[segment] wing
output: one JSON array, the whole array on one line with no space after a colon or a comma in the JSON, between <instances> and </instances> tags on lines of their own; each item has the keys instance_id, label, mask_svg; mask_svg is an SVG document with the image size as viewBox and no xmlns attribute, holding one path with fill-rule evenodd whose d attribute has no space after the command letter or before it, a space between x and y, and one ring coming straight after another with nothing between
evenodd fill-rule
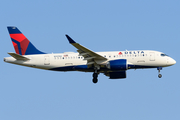
<instances>
[{"instance_id":1,"label":"wing","mask_svg":"<svg viewBox=\"0 0 180 120\"><path fill-rule=\"evenodd\" d=\"M87 48L77 43L71 38L67 35L66 34L67 39L68 39L70 44L71 44L79 50L76 51L80 54L79 55L84 57L84 60L87 60L87 63L88 65L97 64L96 61L100 60L101 61L105 61L108 59L96 53L91 50L90 50Z\"/></svg>"}]
</instances>

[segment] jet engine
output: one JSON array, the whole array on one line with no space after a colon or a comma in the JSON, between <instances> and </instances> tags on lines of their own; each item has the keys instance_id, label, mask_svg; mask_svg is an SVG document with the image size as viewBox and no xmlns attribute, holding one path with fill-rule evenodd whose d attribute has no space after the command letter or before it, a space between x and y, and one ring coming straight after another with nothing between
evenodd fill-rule
<instances>
[{"instance_id":1,"label":"jet engine","mask_svg":"<svg viewBox=\"0 0 180 120\"><path fill-rule=\"evenodd\" d=\"M127 60L125 59L119 59L117 60L113 60L109 61L106 65L108 69L115 70L127 70L128 66L127 68Z\"/></svg>"}]
</instances>

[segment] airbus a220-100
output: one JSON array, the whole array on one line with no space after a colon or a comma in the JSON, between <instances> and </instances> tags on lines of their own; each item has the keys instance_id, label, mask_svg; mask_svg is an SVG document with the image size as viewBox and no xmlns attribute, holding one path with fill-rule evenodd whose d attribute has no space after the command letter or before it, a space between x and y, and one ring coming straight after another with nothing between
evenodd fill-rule
<instances>
[{"instance_id":1,"label":"airbus a220-100","mask_svg":"<svg viewBox=\"0 0 180 120\"><path fill-rule=\"evenodd\" d=\"M161 78L160 70L164 67L173 66L176 62L176 61L162 52L150 50L121 51L99 52L95 52L85 47L80 44L75 42L72 38L67 35L66 36L70 44L74 46L77 50L77 53L72 52L56 53L48 54L39 50L21 33L17 27L7 27L16 53L7 53L13 57L8 57L4 58L4 61L10 63L24 66L42 69L46 70L61 71L70 71L93 72L93 83L98 83L98 74L102 73L107 76L111 79L119 79L126 78L126 71L130 69L138 69L153 68L157 68L158 72L158 77Z\"/></svg>"}]
</instances>

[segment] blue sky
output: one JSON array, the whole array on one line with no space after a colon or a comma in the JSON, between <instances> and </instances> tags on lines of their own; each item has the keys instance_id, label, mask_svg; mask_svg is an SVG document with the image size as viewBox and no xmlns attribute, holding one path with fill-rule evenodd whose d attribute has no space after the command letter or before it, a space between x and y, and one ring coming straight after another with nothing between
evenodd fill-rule
<instances>
[{"instance_id":1,"label":"blue sky","mask_svg":"<svg viewBox=\"0 0 180 120\"><path fill-rule=\"evenodd\" d=\"M179 60L180 58L178 54L180 41L180 15L180 0L153 0L149 1L141 0L111 0L107 1L101 0L97 1L81 0L76 1L66 0L33 0L29 1L15 0L10 0L6 1L2 1L0 5L0 13L1 17L0 28L1 50L0 59L1 72L0 79L0 120L55 120L97 120L101 119L106 120L130 120L134 119L143 120L167 120L171 119L175 120L179 120L180 116L180 84L178 72ZM67 51L77 51L74 47L68 43L65 34L70 35L74 40L90 49L94 51L113 51L134 50L156 50L166 53L177 61L176 65L170 67L164 68L161 72L163 76L160 80L157 76L159 72L155 69L127 70L127 78L123 80L111 80L102 74L99 75L99 80L98 84L92 84L92 73L70 72L58 72L48 71L24 67L6 63L2 59L9 56L6 52L14 52L14 50L6 26L17 26L32 43L40 50L49 53L59 53Z\"/></svg>"}]
</instances>

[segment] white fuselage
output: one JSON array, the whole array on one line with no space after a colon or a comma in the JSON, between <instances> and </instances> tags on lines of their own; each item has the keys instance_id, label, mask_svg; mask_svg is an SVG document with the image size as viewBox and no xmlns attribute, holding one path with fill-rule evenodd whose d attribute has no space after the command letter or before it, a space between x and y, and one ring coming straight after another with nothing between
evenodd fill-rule
<instances>
[{"instance_id":1,"label":"white fuselage","mask_svg":"<svg viewBox=\"0 0 180 120\"><path fill-rule=\"evenodd\" d=\"M79 56L79 53L67 52L63 53L55 54L45 54L27 55L23 55L31 60L29 60L23 61L25 60L16 60L15 58L11 57L4 58L4 61L10 63L31 67L48 70L65 71L87 71L88 67L83 67L83 69L76 66L87 66L87 60L83 60L85 59L81 56ZM139 50L137 51L124 51L104 52L97 52L97 54L98 54L108 59L107 60L107 61L103 61L102 65L106 65L108 61L114 60L121 59L126 59L127 61L128 69L148 68L150 68L165 67L170 66L176 63L176 61L170 57L166 55L161 52L156 51L144 50ZM97 60L97 61L100 65L101 63L102 62Z\"/></svg>"}]
</instances>

